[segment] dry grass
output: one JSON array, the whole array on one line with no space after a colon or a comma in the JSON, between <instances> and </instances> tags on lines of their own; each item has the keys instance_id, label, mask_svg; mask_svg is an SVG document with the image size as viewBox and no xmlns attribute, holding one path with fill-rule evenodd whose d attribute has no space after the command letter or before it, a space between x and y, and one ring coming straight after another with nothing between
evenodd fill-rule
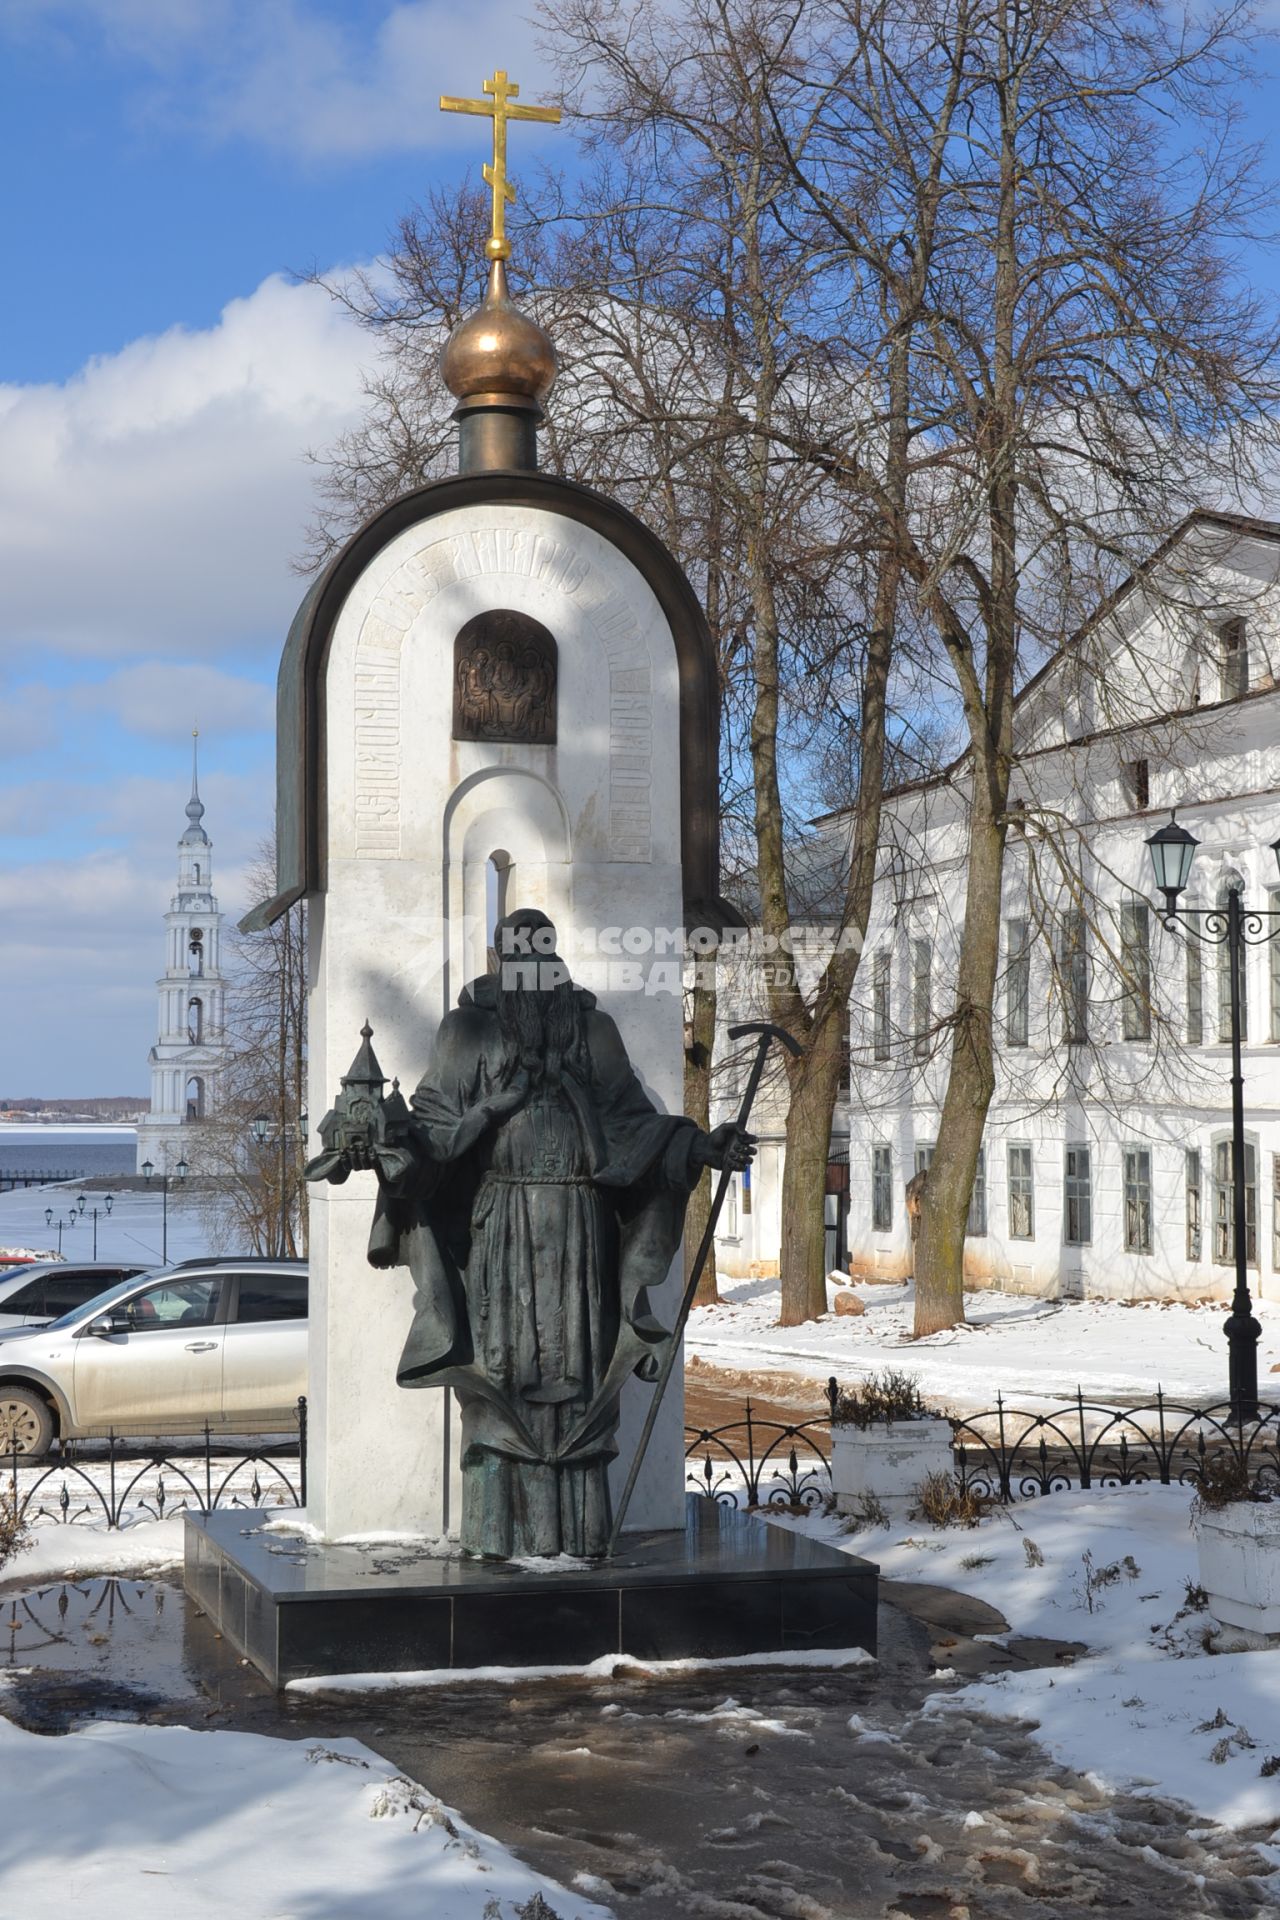
<instances>
[{"instance_id":1,"label":"dry grass","mask_svg":"<svg viewBox=\"0 0 1280 1920\"><path fill-rule=\"evenodd\" d=\"M911 1511L911 1518L923 1520L934 1528L975 1527L988 1511L992 1503L989 1496L984 1496L967 1487L962 1487L952 1473L936 1472L927 1475L915 1490L916 1503Z\"/></svg>"},{"instance_id":2,"label":"dry grass","mask_svg":"<svg viewBox=\"0 0 1280 1920\"><path fill-rule=\"evenodd\" d=\"M11 1559L31 1545L31 1530L24 1516L20 1517L14 1493L10 1487L0 1491L0 1571L6 1566Z\"/></svg>"}]
</instances>

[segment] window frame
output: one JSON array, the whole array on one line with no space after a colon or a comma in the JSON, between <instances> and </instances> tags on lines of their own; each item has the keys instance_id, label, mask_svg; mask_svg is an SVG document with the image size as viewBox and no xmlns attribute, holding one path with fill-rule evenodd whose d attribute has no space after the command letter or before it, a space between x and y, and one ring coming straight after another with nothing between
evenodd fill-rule
<instances>
[{"instance_id":1,"label":"window frame","mask_svg":"<svg viewBox=\"0 0 1280 1920\"><path fill-rule=\"evenodd\" d=\"M1150 1147L1138 1144L1126 1144L1122 1149L1122 1215L1124 1248L1126 1252L1150 1257L1154 1249L1154 1198L1152 1153Z\"/></svg>"},{"instance_id":2,"label":"window frame","mask_svg":"<svg viewBox=\"0 0 1280 1920\"><path fill-rule=\"evenodd\" d=\"M1086 917L1081 909L1073 908L1063 915L1059 955L1063 1000L1063 1043L1067 1045L1086 1045L1089 1040L1089 967Z\"/></svg>"},{"instance_id":3,"label":"window frame","mask_svg":"<svg viewBox=\"0 0 1280 1920\"><path fill-rule=\"evenodd\" d=\"M872 1012L872 1058L879 1063L891 1060L891 1003L892 953L889 947L879 948L873 957Z\"/></svg>"},{"instance_id":4,"label":"window frame","mask_svg":"<svg viewBox=\"0 0 1280 1920\"><path fill-rule=\"evenodd\" d=\"M911 983L912 1047L916 1058L927 1057L931 1050L933 1021L932 1000L934 941L929 935L913 935L911 941Z\"/></svg>"},{"instance_id":5,"label":"window frame","mask_svg":"<svg viewBox=\"0 0 1280 1920\"><path fill-rule=\"evenodd\" d=\"M1093 1175L1091 1142L1066 1142L1064 1146L1063 1171L1063 1202L1062 1233L1064 1246L1092 1246L1092 1225ZM1078 1165L1072 1171L1072 1157L1083 1155L1083 1172ZM1073 1208L1076 1230L1072 1232Z\"/></svg>"},{"instance_id":6,"label":"window frame","mask_svg":"<svg viewBox=\"0 0 1280 1920\"><path fill-rule=\"evenodd\" d=\"M1005 1045L1011 1047L1025 1047L1029 1045L1030 971L1030 926L1027 917L1016 916L1006 919Z\"/></svg>"},{"instance_id":7,"label":"window frame","mask_svg":"<svg viewBox=\"0 0 1280 1920\"><path fill-rule=\"evenodd\" d=\"M873 1143L871 1149L871 1195L872 1231L876 1233L891 1233L893 1229L893 1150L891 1144Z\"/></svg>"},{"instance_id":8,"label":"window frame","mask_svg":"<svg viewBox=\"0 0 1280 1920\"><path fill-rule=\"evenodd\" d=\"M1151 986L1152 982L1150 908L1144 900L1128 899L1120 903L1121 986L1121 1027L1123 1040L1132 1043L1150 1042L1152 1029Z\"/></svg>"},{"instance_id":9,"label":"window frame","mask_svg":"<svg viewBox=\"0 0 1280 1920\"><path fill-rule=\"evenodd\" d=\"M1203 1260L1203 1164L1200 1148L1191 1148L1184 1151L1184 1211L1186 1259L1197 1264Z\"/></svg>"},{"instance_id":10,"label":"window frame","mask_svg":"<svg viewBox=\"0 0 1280 1920\"><path fill-rule=\"evenodd\" d=\"M1231 1268L1235 1265L1232 1162L1232 1140L1230 1132L1216 1132L1211 1140L1212 1242L1212 1265ZM1256 1134L1245 1135L1244 1149L1246 1250L1245 1261L1247 1267L1258 1268L1258 1197L1259 1143ZM1250 1180L1250 1165L1254 1176Z\"/></svg>"},{"instance_id":11,"label":"window frame","mask_svg":"<svg viewBox=\"0 0 1280 1920\"><path fill-rule=\"evenodd\" d=\"M1030 1142L1008 1142L1006 1155L1008 1220L1010 1239L1035 1241L1035 1172L1034 1149ZM1021 1232L1015 1224L1017 1216L1017 1203L1025 1199L1027 1230ZM1025 1175L1021 1170L1015 1173L1014 1155L1026 1155Z\"/></svg>"},{"instance_id":12,"label":"window frame","mask_svg":"<svg viewBox=\"0 0 1280 1920\"><path fill-rule=\"evenodd\" d=\"M979 1146L973 1184L971 1191L964 1232L965 1238L975 1238L986 1237L989 1231L986 1156L985 1142Z\"/></svg>"}]
</instances>

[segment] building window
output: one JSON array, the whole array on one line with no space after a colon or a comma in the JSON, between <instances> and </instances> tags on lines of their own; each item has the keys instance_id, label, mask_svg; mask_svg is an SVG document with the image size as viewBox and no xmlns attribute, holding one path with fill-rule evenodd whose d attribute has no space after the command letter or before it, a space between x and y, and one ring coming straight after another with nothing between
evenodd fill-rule
<instances>
[{"instance_id":1,"label":"building window","mask_svg":"<svg viewBox=\"0 0 1280 1920\"><path fill-rule=\"evenodd\" d=\"M1082 1044L1088 1041L1088 959L1086 945L1085 917L1081 911L1073 909L1064 914L1060 950L1061 983L1064 1000L1064 1041L1068 1044Z\"/></svg>"},{"instance_id":2,"label":"building window","mask_svg":"<svg viewBox=\"0 0 1280 1920\"><path fill-rule=\"evenodd\" d=\"M205 1119L205 1089L203 1079L193 1076L187 1083L185 1097L186 1118L189 1123Z\"/></svg>"},{"instance_id":3,"label":"building window","mask_svg":"<svg viewBox=\"0 0 1280 1920\"><path fill-rule=\"evenodd\" d=\"M965 1229L966 1236L979 1237L987 1234L987 1206L985 1148L980 1146L978 1154Z\"/></svg>"},{"instance_id":4,"label":"building window","mask_svg":"<svg viewBox=\"0 0 1280 1920\"><path fill-rule=\"evenodd\" d=\"M887 1061L890 1057L890 1010L891 952L886 949L877 952L874 958L873 987L873 1054L876 1061Z\"/></svg>"},{"instance_id":5,"label":"building window","mask_svg":"<svg viewBox=\"0 0 1280 1920\"><path fill-rule=\"evenodd\" d=\"M1123 1159L1124 1191L1124 1243L1127 1251L1148 1254L1152 1253L1152 1186L1150 1149L1125 1148Z\"/></svg>"},{"instance_id":6,"label":"building window","mask_svg":"<svg viewBox=\"0 0 1280 1920\"><path fill-rule=\"evenodd\" d=\"M1272 1042L1280 1042L1280 939L1271 942L1268 949L1269 965L1269 1035ZM1269 892L1268 905L1272 913L1280 920L1280 889Z\"/></svg>"},{"instance_id":7,"label":"building window","mask_svg":"<svg viewBox=\"0 0 1280 1920\"><path fill-rule=\"evenodd\" d=\"M888 1146L873 1146L872 1151L872 1226L874 1231L884 1233L891 1231L893 1211L892 1192L892 1149Z\"/></svg>"},{"instance_id":8,"label":"building window","mask_svg":"<svg viewBox=\"0 0 1280 1920\"><path fill-rule=\"evenodd\" d=\"M1008 1158L1008 1202L1009 1234L1011 1238L1031 1240L1035 1235L1034 1212L1034 1189L1032 1149L1030 1145L1010 1145L1007 1150Z\"/></svg>"},{"instance_id":9,"label":"building window","mask_svg":"<svg viewBox=\"0 0 1280 1920\"><path fill-rule=\"evenodd\" d=\"M203 931L194 927L189 934L188 947L188 972L193 977L203 976L204 964Z\"/></svg>"},{"instance_id":10,"label":"building window","mask_svg":"<svg viewBox=\"0 0 1280 1920\"><path fill-rule=\"evenodd\" d=\"M1129 803L1135 810L1146 810L1150 804L1150 789L1149 762L1145 757L1124 763L1124 781Z\"/></svg>"},{"instance_id":11,"label":"building window","mask_svg":"<svg viewBox=\"0 0 1280 1920\"><path fill-rule=\"evenodd\" d=\"M913 1048L917 1057L926 1056L930 1050L932 1021L932 999L931 986L933 943L928 937L912 939L912 1016Z\"/></svg>"},{"instance_id":12,"label":"building window","mask_svg":"<svg viewBox=\"0 0 1280 1920\"><path fill-rule=\"evenodd\" d=\"M1229 1043L1231 1039L1231 963L1229 947L1224 939L1218 950L1217 982L1218 990L1218 1038L1220 1043ZM1241 943L1237 976L1240 1013L1240 1036L1243 1043L1248 1037L1247 950ZM1243 893L1243 881L1239 875L1232 873L1227 876L1216 897L1216 908L1225 914L1230 893Z\"/></svg>"},{"instance_id":13,"label":"building window","mask_svg":"<svg viewBox=\"0 0 1280 1920\"><path fill-rule=\"evenodd\" d=\"M1229 1138L1215 1142L1213 1152L1214 1180L1214 1263L1222 1265L1234 1265L1234 1187L1232 1175L1232 1145ZM1244 1146L1246 1263L1257 1265L1257 1154L1254 1142L1246 1141Z\"/></svg>"},{"instance_id":14,"label":"building window","mask_svg":"<svg viewBox=\"0 0 1280 1920\"><path fill-rule=\"evenodd\" d=\"M1204 1039L1203 951L1194 935L1189 933L1186 938L1186 1040L1189 1045L1201 1045Z\"/></svg>"},{"instance_id":15,"label":"building window","mask_svg":"<svg viewBox=\"0 0 1280 1920\"><path fill-rule=\"evenodd\" d=\"M927 1172L931 1164L935 1149L934 1143L918 1143L914 1149L914 1171L918 1174Z\"/></svg>"},{"instance_id":16,"label":"building window","mask_svg":"<svg viewBox=\"0 0 1280 1920\"><path fill-rule=\"evenodd\" d=\"M1126 901L1121 907L1122 1027L1123 1037L1130 1041L1149 1041L1151 1034L1151 967L1149 909L1145 903Z\"/></svg>"},{"instance_id":17,"label":"building window","mask_svg":"<svg viewBox=\"0 0 1280 1920\"><path fill-rule=\"evenodd\" d=\"M1242 618L1234 618L1223 623L1218 629L1220 698L1225 701L1241 698L1248 691L1248 657L1246 621Z\"/></svg>"},{"instance_id":18,"label":"building window","mask_svg":"<svg viewBox=\"0 0 1280 1920\"><path fill-rule=\"evenodd\" d=\"M1027 1046L1029 1042L1029 1001L1030 967L1029 930L1027 919L1019 918L1006 921L1006 1003L1005 1034L1006 1044L1015 1047Z\"/></svg>"},{"instance_id":19,"label":"building window","mask_svg":"<svg viewBox=\"0 0 1280 1920\"><path fill-rule=\"evenodd\" d=\"M1272 1269L1280 1272L1280 1154L1272 1154L1273 1218L1272 1247Z\"/></svg>"},{"instance_id":20,"label":"building window","mask_svg":"<svg viewBox=\"0 0 1280 1920\"><path fill-rule=\"evenodd\" d=\"M1186 1257L1188 1261L1197 1262L1202 1258L1202 1184L1201 1157L1198 1150L1187 1150L1185 1157L1185 1197Z\"/></svg>"},{"instance_id":21,"label":"building window","mask_svg":"<svg viewBox=\"0 0 1280 1920\"><path fill-rule=\"evenodd\" d=\"M1090 1149L1086 1144L1066 1147L1064 1179L1064 1242L1070 1245L1088 1245L1091 1240L1091 1169Z\"/></svg>"},{"instance_id":22,"label":"building window","mask_svg":"<svg viewBox=\"0 0 1280 1920\"><path fill-rule=\"evenodd\" d=\"M199 1045L203 1040L203 1003L197 996L188 1000L187 1015L187 1024L188 1040L190 1044Z\"/></svg>"}]
</instances>

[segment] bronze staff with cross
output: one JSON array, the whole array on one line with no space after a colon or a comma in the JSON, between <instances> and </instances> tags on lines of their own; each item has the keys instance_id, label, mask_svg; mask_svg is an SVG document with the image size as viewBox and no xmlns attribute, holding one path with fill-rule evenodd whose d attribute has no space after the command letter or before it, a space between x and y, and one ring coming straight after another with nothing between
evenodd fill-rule
<instances>
[{"instance_id":1,"label":"bronze staff with cross","mask_svg":"<svg viewBox=\"0 0 1280 1920\"><path fill-rule=\"evenodd\" d=\"M478 100L447 96L440 96L440 110L488 116L493 120L493 162L482 167L483 177L492 190L491 234L486 245L486 255L492 262L510 258L511 247L505 233L505 204L515 202L516 195L506 171L507 120L525 120L559 124L561 116L560 108L513 104L519 93L519 84L510 82L506 70L496 70L493 76L483 82L483 91L491 98Z\"/></svg>"}]
</instances>

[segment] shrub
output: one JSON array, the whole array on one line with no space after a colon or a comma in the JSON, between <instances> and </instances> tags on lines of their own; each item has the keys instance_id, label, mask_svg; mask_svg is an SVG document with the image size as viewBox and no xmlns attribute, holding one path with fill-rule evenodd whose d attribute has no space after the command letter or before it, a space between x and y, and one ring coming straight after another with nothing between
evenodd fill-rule
<instances>
[{"instance_id":1,"label":"shrub","mask_svg":"<svg viewBox=\"0 0 1280 1920\"><path fill-rule=\"evenodd\" d=\"M0 1490L0 1570L15 1556L32 1544L29 1525L24 1515L20 1515L13 1489Z\"/></svg>"},{"instance_id":2,"label":"shrub","mask_svg":"<svg viewBox=\"0 0 1280 1920\"><path fill-rule=\"evenodd\" d=\"M916 1375L894 1369L887 1369L869 1376L851 1387L841 1388L836 1397L832 1413L832 1425L851 1425L864 1430L874 1424L891 1424L895 1421L925 1418L930 1413L921 1396Z\"/></svg>"},{"instance_id":3,"label":"shrub","mask_svg":"<svg viewBox=\"0 0 1280 1920\"><path fill-rule=\"evenodd\" d=\"M1239 1502L1268 1502L1270 1494L1253 1487L1249 1468L1244 1458L1234 1447L1222 1447L1206 1453L1193 1505L1194 1511L1217 1510Z\"/></svg>"},{"instance_id":4,"label":"shrub","mask_svg":"<svg viewBox=\"0 0 1280 1920\"><path fill-rule=\"evenodd\" d=\"M915 1504L911 1510L911 1518L924 1520L934 1527L941 1529L954 1526L975 1527L984 1516L990 1501L967 1487L962 1487L952 1473L936 1472L926 1476L915 1490Z\"/></svg>"}]
</instances>

